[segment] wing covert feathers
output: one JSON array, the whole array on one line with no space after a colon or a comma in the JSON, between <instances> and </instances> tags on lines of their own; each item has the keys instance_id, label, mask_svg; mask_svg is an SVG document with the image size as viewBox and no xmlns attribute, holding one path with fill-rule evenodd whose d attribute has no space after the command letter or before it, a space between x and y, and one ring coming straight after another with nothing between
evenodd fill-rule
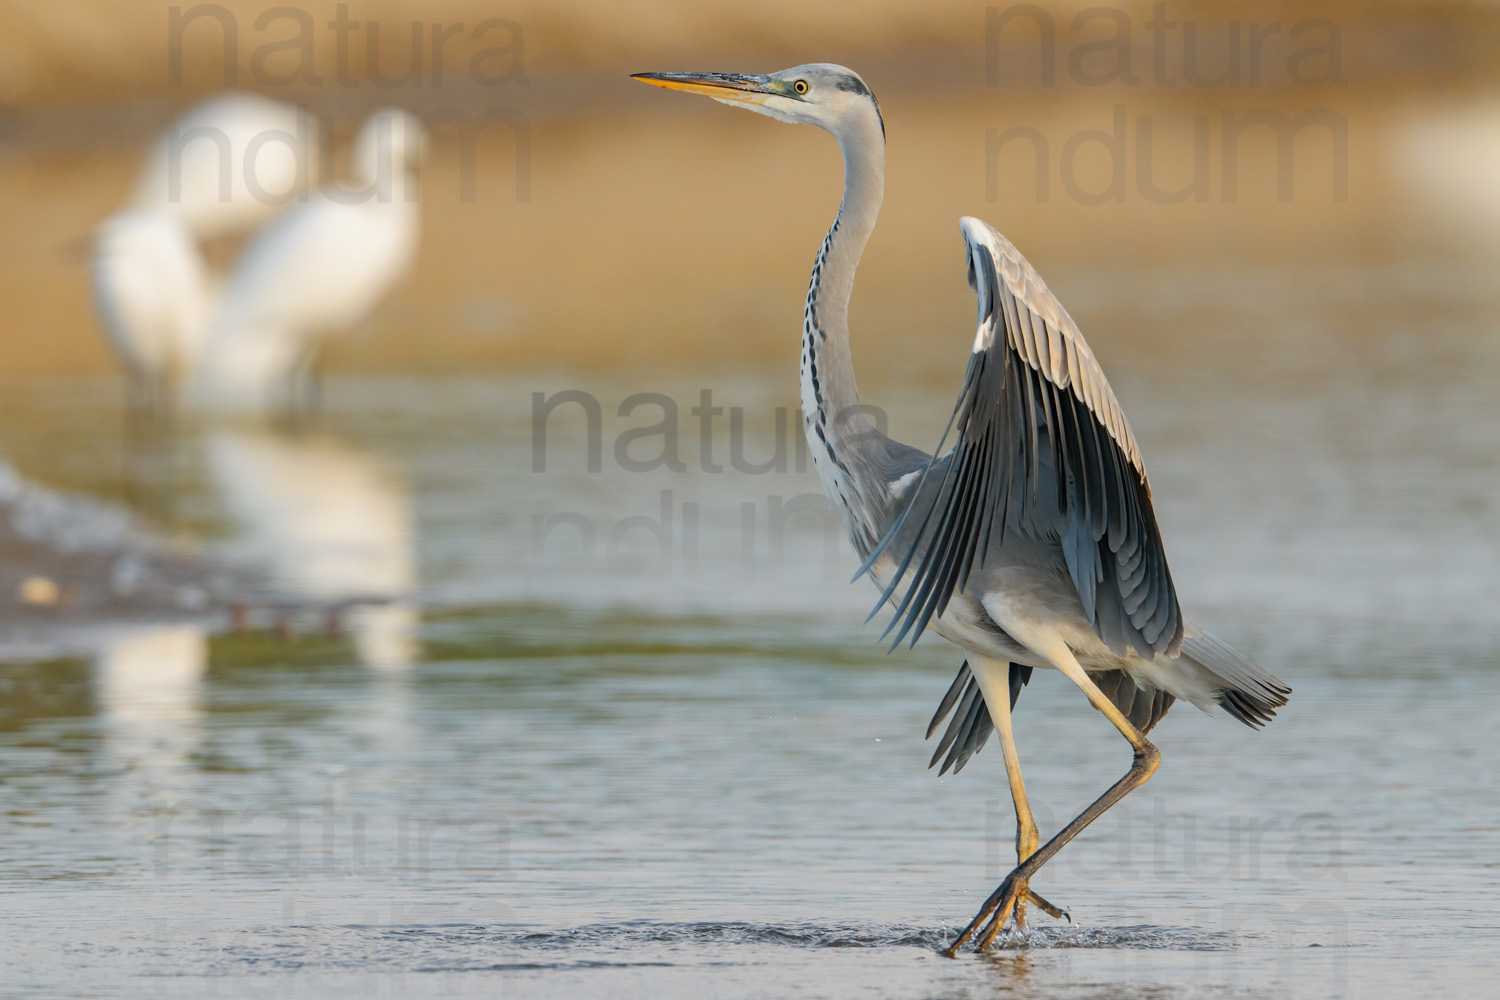
<instances>
[{"instance_id":1,"label":"wing covert feathers","mask_svg":"<svg viewBox=\"0 0 1500 1000\"><path fill-rule=\"evenodd\" d=\"M966 217L960 224L968 246L969 281L978 296L979 322L973 350L950 425L898 518L866 560L862 573L902 535L894 554L900 563L879 603L889 601L903 579L909 583L886 632L896 631L893 647L909 635L913 644L1009 531L1058 540L1086 616L1104 642L1120 656L1132 647L1147 660L1159 653L1176 655L1183 640L1183 621L1152 506L1148 478L1129 424L1076 324L1022 256L1006 239L981 221ZM952 450L943 454L943 445L956 428Z\"/></svg>"}]
</instances>

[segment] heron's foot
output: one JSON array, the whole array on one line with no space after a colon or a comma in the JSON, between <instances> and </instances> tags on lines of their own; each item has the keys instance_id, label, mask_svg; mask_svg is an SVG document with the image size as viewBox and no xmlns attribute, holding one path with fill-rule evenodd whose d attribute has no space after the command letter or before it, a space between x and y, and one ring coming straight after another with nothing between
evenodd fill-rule
<instances>
[{"instance_id":1,"label":"heron's foot","mask_svg":"<svg viewBox=\"0 0 1500 1000\"><path fill-rule=\"evenodd\" d=\"M1071 915L1069 911L1055 905L1028 888L1026 896L1029 901L1054 919L1065 920L1071 925Z\"/></svg>"},{"instance_id":2,"label":"heron's foot","mask_svg":"<svg viewBox=\"0 0 1500 1000\"><path fill-rule=\"evenodd\" d=\"M1072 920L1069 913L1029 889L1028 879L1018 877L1013 871L991 895L973 919L942 954L952 958L982 925L983 929L975 940L976 950L983 952L988 949L999 932L1013 916L1017 927L1025 927L1025 905L1029 901L1054 918Z\"/></svg>"}]
</instances>

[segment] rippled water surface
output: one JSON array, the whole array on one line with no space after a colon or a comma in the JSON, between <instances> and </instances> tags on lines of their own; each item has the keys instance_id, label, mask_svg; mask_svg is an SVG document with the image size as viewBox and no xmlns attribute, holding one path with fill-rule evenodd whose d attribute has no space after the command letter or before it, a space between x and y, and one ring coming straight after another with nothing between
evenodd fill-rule
<instances>
[{"instance_id":1,"label":"rippled water surface","mask_svg":"<svg viewBox=\"0 0 1500 1000\"><path fill-rule=\"evenodd\" d=\"M287 587L327 597L379 578L413 599L408 614L342 628L206 634L192 624L118 634L91 655L0 663L2 993L69 996L1022 996L1055 997L1487 995L1500 971L1500 776L1494 740L1500 547L1500 357L1485 296L1424 302L1379 273L1345 281L1274 275L1255 280L1211 347L1173 334L1129 353L1092 334L1146 451L1177 581L1190 611L1289 681L1294 700L1262 734L1179 705L1155 733L1165 761L1158 775L1048 865L1035 887L1072 911L1072 925L1039 917L987 957L936 954L1004 874L1013 856L1009 798L993 744L956 777L930 773L921 733L959 658L936 639L888 658L861 621L871 596L818 513L795 504L817 487L810 471L736 472L727 412L714 427L708 464L691 409L709 387L718 406L744 408L741 465L775 458L775 407L795 404L789 374L333 383L316 429L190 428L143 460L120 435L111 386L84 382L14 387L0 404L0 451L33 480L125 500L161 530L258 560ZM1043 834L1061 825L1127 767L1122 741L1058 676L1038 676L1020 698L1016 732ZM936 436L958 369L914 363L909 384L867 384L899 435L924 444ZM663 448L661 436L619 446L620 432L657 421L659 410L616 416L635 392L663 392L679 403L681 470L630 471ZM562 411L537 450L532 393L585 389L601 403L600 471L591 473L582 411ZM1175 326L1101 279L1092 292L1130 322ZM1266 332L1266 315L1303 303L1312 319ZM1415 348L1406 328L1417 312L1432 331ZM1350 318L1347 338L1319 309ZM1191 289L1163 297L1194 311Z\"/></svg>"}]
</instances>

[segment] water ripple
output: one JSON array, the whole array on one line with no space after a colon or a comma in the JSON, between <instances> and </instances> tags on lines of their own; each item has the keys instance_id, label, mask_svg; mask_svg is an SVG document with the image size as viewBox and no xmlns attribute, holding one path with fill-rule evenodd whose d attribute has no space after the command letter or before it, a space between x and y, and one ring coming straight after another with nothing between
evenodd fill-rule
<instances>
[{"instance_id":1,"label":"water ripple","mask_svg":"<svg viewBox=\"0 0 1500 1000\"><path fill-rule=\"evenodd\" d=\"M384 966L418 972L553 970L751 963L761 958L754 952L764 948L826 949L837 948L942 950L954 936L956 928L900 924L876 925L771 924L750 922L659 922L642 920L561 928L456 924L395 927L366 925L302 926L245 929L240 940L218 950L220 973L225 964L247 971ZM1108 928L1050 928L1008 932L996 942L1000 950L1063 948L1217 951L1235 948L1239 941L1227 933L1151 925Z\"/></svg>"}]
</instances>

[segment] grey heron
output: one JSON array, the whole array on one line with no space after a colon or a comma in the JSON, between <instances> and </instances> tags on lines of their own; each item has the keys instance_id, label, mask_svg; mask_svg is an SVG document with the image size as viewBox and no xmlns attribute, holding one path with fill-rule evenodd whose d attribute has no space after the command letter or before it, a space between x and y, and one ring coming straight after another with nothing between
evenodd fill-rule
<instances>
[{"instance_id":1,"label":"grey heron","mask_svg":"<svg viewBox=\"0 0 1500 1000\"><path fill-rule=\"evenodd\" d=\"M1291 689L1182 615L1160 537L1142 456L1123 412L1076 324L1014 245L978 218L962 218L969 282L978 296L978 327L956 408L932 456L877 432L860 407L850 353L847 309L856 269L882 203L886 128L875 96L859 75L841 65L809 64L766 75L673 72L635 74L641 82L698 94L783 121L818 125L836 138L846 167L841 207L815 258L802 319L801 394L804 428L824 492L837 509L862 566L882 591L873 613L891 604L895 645L931 630L963 649L966 659L927 732L953 713L933 760L958 769L998 730L1017 819L1017 865L945 951L952 956L972 936L983 951L1011 919L1024 928L1028 900L1058 918L1064 913L1029 888L1038 870L1083 829L1155 772L1161 756L1146 735L1179 697L1209 712L1216 705L1252 728L1266 724ZM1011 709L1035 667L1056 669L1074 683L1132 746L1133 760L1128 772L1043 846L1027 800L1011 725Z\"/></svg>"}]
</instances>

